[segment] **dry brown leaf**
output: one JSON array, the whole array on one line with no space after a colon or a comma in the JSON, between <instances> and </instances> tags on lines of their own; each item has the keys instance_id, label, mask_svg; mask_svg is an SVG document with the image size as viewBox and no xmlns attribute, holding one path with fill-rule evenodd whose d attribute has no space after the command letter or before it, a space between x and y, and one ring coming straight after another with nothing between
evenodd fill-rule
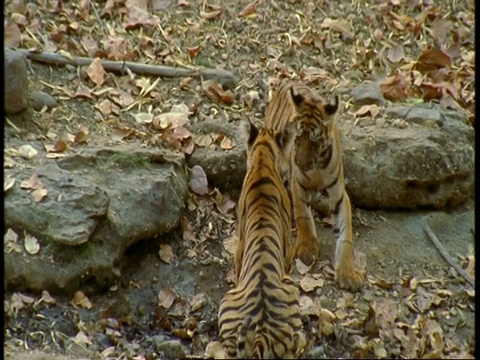
<instances>
[{"instance_id":1,"label":"dry brown leaf","mask_svg":"<svg viewBox=\"0 0 480 360\"><path fill-rule=\"evenodd\" d=\"M40 244L39 244L37 239L31 235L29 234L25 234L25 238L23 240L23 247L24 245L26 251L31 255L33 255L37 254L40 250Z\"/></svg>"},{"instance_id":2,"label":"dry brown leaf","mask_svg":"<svg viewBox=\"0 0 480 360\"><path fill-rule=\"evenodd\" d=\"M183 150L184 153L190 155L193 153L195 146L195 142L194 144L193 140L189 140L187 143L187 144Z\"/></svg>"},{"instance_id":3,"label":"dry brown leaf","mask_svg":"<svg viewBox=\"0 0 480 360\"><path fill-rule=\"evenodd\" d=\"M191 172L189 183L190 190L199 195L204 195L208 194L209 191L208 186L208 181L207 176L205 172L201 166L197 165L196 165L192 167Z\"/></svg>"},{"instance_id":4,"label":"dry brown leaf","mask_svg":"<svg viewBox=\"0 0 480 360\"><path fill-rule=\"evenodd\" d=\"M439 43L445 43L445 42L450 35L452 30L453 25L450 21L440 18L432 22L431 27L431 34L435 40Z\"/></svg>"},{"instance_id":5,"label":"dry brown leaf","mask_svg":"<svg viewBox=\"0 0 480 360\"><path fill-rule=\"evenodd\" d=\"M20 14L25 15L26 11L26 8L24 0L14 0L8 2L8 5L6 5L6 8L9 13L16 13Z\"/></svg>"},{"instance_id":6,"label":"dry brown leaf","mask_svg":"<svg viewBox=\"0 0 480 360\"><path fill-rule=\"evenodd\" d=\"M451 67L451 59L449 55L443 51L436 48L431 48L424 51L417 61L415 68L420 71L425 72L436 70L446 67L448 68Z\"/></svg>"},{"instance_id":7,"label":"dry brown leaf","mask_svg":"<svg viewBox=\"0 0 480 360\"><path fill-rule=\"evenodd\" d=\"M227 137L225 137L221 140L220 147L225 150L229 150L235 147L235 144L233 140Z\"/></svg>"},{"instance_id":8,"label":"dry brown leaf","mask_svg":"<svg viewBox=\"0 0 480 360\"><path fill-rule=\"evenodd\" d=\"M389 77L381 84L380 83L380 88L382 92L385 99L395 102L396 101L402 101L406 100L408 96L409 82L405 76L401 74L396 74Z\"/></svg>"},{"instance_id":9,"label":"dry brown leaf","mask_svg":"<svg viewBox=\"0 0 480 360\"><path fill-rule=\"evenodd\" d=\"M75 98L81 98L92 99L92 97L91 90L86 86L82 83L77 87L77 89L74 95Z\"/></svg>"},{"instance_id":10,"label":"dry brown leaf","mask_svg":"<svg viewBox=\"0 0 480 360\"><path fill-rule=\"evenodd\" d=\"M392 290L394 285L394 284L383 279L377 279L372 283L375 285L385 290Z\"/></svg>"},{"instance_id":11,"label":"dry brown leaf","mask_svg":"<svg viewBox=\"0 0 480 360\"><path fill-rule=\"evenodd\" d=\"M41 202L48 194L48 190L46 189L37 189L32 192L32 196L33 196L35 202Z\"/></svg>"},{"instance_id":12,"label":"dry brown leaf","mask_svg":"<svg viewBox=\"0 0 480 360\"><path fill-rule=\"evenodd\" d=\"M211 135L209 134L198 134L200 135L194 134L192 137L194 142L197 146L204 147L208 147L213 143L213 139Z\"/></svg>"},{"instance_id":13,"label":"dry brown leaf","mask_svg":"<svg viewBox=\"0 0 480 360\"><path fill-rule=\"evenodd\" d=\"M404 52L403 47L402 45L398 45L398 46L390 48L388 51L386 56L388 60L394 63L400 62L404 57Z\"/></svg>"},{"instance_id":14,"label":"dry brown leaf","mask_svg":"<svg viewBox=\"0 0 480 360\"><path fill-rule=\"evenodd\" d=\"M5 47L12 48L16 48L20 47L21 43L21 32L18 26L15 22L9 22L7 26L4 29L4 43Z\"/></svg>"},{"instance_id":15,"label":"dry brown leaf","mask_svg":"<svg viewBox=\"0 0 480 360\"><path fill-rule=\"evenodd\" d=\"M78 144L85 143L86 143L88 133L88 129L84 128L86 129L81 129L75 134L74 143Z\"/></svg>"},{"instance_id":16,"label":"dry brown leaf","mask_svg":"<svg viewBox=\"0 0 480 360\"><path fill-rule=\"evenodd\" d=\"M382 40L384 35L383 34L382 30L377 28L373 33L373 38L374 36L375 40L380 41Z\"/></svg>"},{"instance_id":17,"label":"dry brown leaf","mask_svg":"<svg viewBox=\"0 0 480 360\"><path fill-rule=\"evenodd\" d=\"M330 310L322 308L323 309L320 309L318 321L319 328L323 336L330 336L334 331L334 323L337 319L335 315Z\"/></svg>"},{"instance_id":18,"label":"dry brown leaf","mask_svg":"<svg viewBox=\"0 0 480 360\"><path fill-rule=\"evenodd\" d=\"M400 31L404 31L405 29L405 28L400 22L396 20L392 20L392 23L396 29Z\"/></svg>"},{"instance_id":19,"label":"dry brown leaf","mask_svg":"<svg viewBox=\"0 0 480 360\"><path fill-rule=\"evenodd\" d=\"M208 12L200 11L200 16L205 19L210 20L215 19L213 18L219 17L222 13L222 9L210 12Z\"/></svg>"},{"instance_id":20,"label":"dry brown leaf","mask_svg":"<svg viewBox=\"0 0 480 360\"><path fill-rule=\"evenodd\" d=\"M364 322L364 329L366 334L371 338L377 337L379 333L379 330L393 330L395 327L395 320L397 316L398 307L397 302L391 299L385 298L387 299L382 299L373 301L370 308L367 316Z\"/></svg>"},{"instance_id":21,"label":"dry brown leaf","mask_svg":"<svg viewBox=\"0 0 480 360\"><path fill-rule=\"evenodd\" d=\"M189 89L190 87L190 83L195 79L192 77L184 77L186 78L182 78L179 82L179 87L182 89Z\"/></svg>"},{"instance_id":22,"label":"dry brown leaf","mask_svg":"<svg viewBox=\"0 0 480 360\"><path fill-rule=\"evenodd\" d=\"M190 57L193 58L197 57L197 56L201 49L201 47L200 45L198 46L187 48L187 51Z\"/></svg>"},{"instance_id":23,"label":"dry brown leaf","mask_svg":"<svg viewBox=\"0 0 480 360\"><path fill-rule=\"evenodd\" d=\"M96 108L101 112L103 116L107 116L107 115L111 114L112 110L112 104L110 100L106 99L104 99L104 100L94 106Z\"/></svg>"},{"instance_id":24,"label":"dry brown leaf","mask_svg":"<svg viewBox=\"0 0 480 360\"><path fill-rule=\"evenodd\" d=\"M236 250L238 241L238 237L236 235L232 235L232 236L227 238L223 240L223 245L225 250L232 255L234 255Z\"/></svg>"},{"instance_id":25,"label":"dry brown leaf","mask_svg":"<svg viewBox=\"0 0 480 360\"><path fill-rule=\"evenodd\" d=\"M92 305L89 299L85 295L82 291L76 291L73 298L70 302L75 308L79 308L80 307L86 309L91 309Z\"/></svg>"},{"instance_id":26,"label":"dry brown leaf","mask_svg":"<svg viewBox=\"0 0 480 360\"><path fill-rule=\"evenodd\" d=\"M178 139L183 141L192 137L192 134L189 130L182 126L178 127L175 127L173 131L173 135Z\"/></svg>"},{"instance_id":27,"label":"dry brown leaf","mask_svg":"<svg viewBox=\"0 0 480 360\"><path fill-rule=\"evenodd\" d=\"M37 174L35 173L31 175L31 176L28 180L24 180L20 185L21 188L24 189L32 189L34 190L43 189L43 185L40 180Z\"/></svg>"},{"instance_id":28,"label":"dry brown leaf","mask_svg":"<svg viewBox=\"0 0 480 360\"><path fill-rule=\"evenodd\" d=\"M62 158L67 156L67 154L57 153L47 153L46 156L48 158L55 159Z\"/></svg>"},{"instance_id":29,"label":"dry brown leaf","mask_svg":"<svg viewBox=\"0 0 480 360\"><path fill-rule=\"evenodd\" d=\"M428 83L424 82L418 87L420 88L422 92L422 96L423 100L427 102L433 100L438 100L442 98L442 89L441 85L432 83Z\"/></svg>"},{"instance_id":30,"label":"dry brown leaf","mask_svg":"<svg viewBox=\"0 0 480 360\"><path fill-rule=\"evenodd\" d=\"M188 249L187 252L187 258L191 259L196 257L198 256L197 252L193 249Z\"/></svg>"},{"instance_id":31,"label":"dry brown leaf","mask_svg":"<svg viewBox=\"0 0 480 360\"><path fill-rule=\"evenodd\" d=\"M128 10L129 17L128 18L128 22L124 29L131 30L137 28L142 25L146 25L155 26L157 25L157 21L150 16L148 9L148 5L149 1L147 0L128 0L125 2L125 6Z\"/></svg>"},{"instance_id":32,"label":"dry brown leaf","mask_svg":"<svg viewBox=\"0 0 480 360\"><path fill-rule=\"evenodd\" d=\"M114 141L118 141L122 140L127 137L133 133L133 129L129 128L114 128L112 131L112 132L111 136Z\"/></svg>"},{"instance_id":33,"label":"dry brown leaf","mask_svg":"<svg viewBox=\"0 0 480 360\"><path fill-rule=\"evenodd\" d=\"M176 295L171 288L164 288L162 289L161 289L158 295L159 305L160 306L164 308L169 309L173 304L176 298Z\"/></svg>"},{"instance_id":34,"label":"dry brown leaf","mask_svg":"<svg viewBox=\"0 0 480 360\"><path fill-rule=\"evenodd\" d=\"M347 308L351 307L351 308L355 307L355 300L353 294L349 293L345 293L345 294L336 300L336 307L339 308Z\"/></svg>"},{"instance_id":35,"label":"dry brown leaf","mask_svg":"<svg viewBox=\"0 0 480 360\"><path fill-rule=\"evenodd\" d=\"M56 300L51 296L47 290L43 290L42 293L41 300L47 304L53 305L56 304Z\"/></svg>"},{"instance_id":36,"label":"dry brown leaf","mask_svg":"<svg viewBox=\"0 0 480 360\"><path fill-rule=\"evenodd\" d=\"M81 42L82 45L89 57L94 58L96 54L99 49L96 41L90 34L86 34L88 35L83 36Z\"/></svg>"},{"instance_id":37,"label":"dry brown leaf","mask_svg":"<svg viewBox=\"0 0 480 360\"><path fill-rule=\"evenodd\" d=\"M154 117L152 113L136 113L138 114L134 114L133 116L137 123L142 124L147 124L152 122Z\"/></svg>"},{"instance_id":38,"label":"dry brown leaf","mask_svg":"<svg viewBox=\"0 0 480 360\"><path fill-rule=\"evenodd\" d=\"M303 314L308 314L313 306L313 300L308 296L304 295L300 295L299 301L300 313Z\"/></svg>"},{"instance_id":39,"label":"dry brown leaf","mask_svg":"<svg viewBox=\"0 0 480 360\"><path fill-rule=\"evenodd\" d=\"M86 335L81 329L73 339L73 341L77 344L82 346L91 345L92 343L91 337L87 335Z\"/></svg>"},{"instance_id":40,"label":"dry brown leaf","mask_svg":"<svg viewBox=\"0 0 480 360\"><path fill-rule=\"evenodd\" d=\"M324 284L324 280L320 278L315 278L309 274L308 274L304 276L300 282L300 286L304 292L310 292L316 289L317 288L322 288Z\"/></svg>"},{"instance_id":41,"label":"dry brown leaf","mask_svg":"<svg viewBox=\"0 0 480 360\"><path fill-rule=\"evenodd\" d=\"M104 82L105 76L105 71L103 67L101 59L97 57L92 62L88 67L86 72L89 77L97 86L101 86Z\"/></svg>"},{"instance_id":42,"label":"dry brown leaf","mask_svg":"<svg viewBox=\"0 0 480 360\"><path fill-rule=\"evenodd\" d=\"M67 142L63 140L60 140L56 142L53 148L52 152L61 152L65 151L68 147Z\"/></svg>"},{"instance_id":43,"label":"dry brown leaf","mask_svg":"<svg viewBox=\"0 0 480 360\"><path fill-rule=\"evenodd\" d=\"M207 297L205 293L200 293L198 294L197 294L190 300L191 312L194 312L202 308L207 302Z\"/></svg>"},{"instance_id":44,"label":"dry brown leaf","mask_svg":"<svg viewBox=\"0 0 480 360\"><path fill-rule=\"evenodd\" d=\"M7 305L11 313L16 317L18 313L18 311L35 302L34 298L24 295L20 293L13 293Z\"/></svg>"},{"instance_id":45,"label":"dry brown leaf","mask_svg":"<svg viewBox=\"0 0 480 360\"><path fill-rule=\"evenodd\" d=\"M223 347L221 343L218 341L214 341L207 344L204 355L205 358L224 359L228 358L226 352Z\"/></svg>"},{"instance_id":46,"label":"dry brown leaf","mask_svg":"<svg viewBox=\"0 0 480 360\"><path fill-rule=\"evenodd\" d=\"M171 334L183 340L190 340L190 342L193 335L193 332L187 329L181 328L183 329L173 329Z\"/></svg>"},{"instance_id":47,"label":"dry brown leaf","mask_svg":"<svg viewBox=\"0 0 480 360\"><path fill-rule=\"evenodd\" d=\"M372 105L364 105L361 107L354 113L356 117L363 117L369 115L374 118L379 114L380 110L378 106L374 104L370 104Z\"/></svg>"},{"instance_id":48,"label":"dry brown leaf","mask_svg":"<svg viewBox=\"0 0 480 360\"><path fill-rule=\"evenodd\" d=\"M16 179L14 177L8 176L4 178L4 192L8 191L11 187L12 188L15 183Z\"/></svg>"},{"instance_id":49,"label":"dry brown leaf","mask_svg":"<svg viewBox=\"0 0 480 360\"><path fill-rule=\"evenodd\" d=\"M236 204L235 202L231 200L228 196L224 196L220 202L216 202L216 204L221 213L225 215L233 214Z\"/></svg>"},{"instance_id":50,"label":"dry brown leaf","mask_svg":"<svg viewBox=\"0 0 480 360\"><path fill-rule=\"evenodd\" d=\"M338 19L336 20L329 18L325 18L321 25L321 28L329 28L334 31L341 33L344 33L348 35L353 36L352 32L351 27L347 21L342 19Z\"/></svg>"},{"instance_id":51,"label":"dry brown leaf","mask_svg":"<svg viewBox=\"0 0 480 360\"><path fill-rule=\"evenodd\" d=\"M305 265L299 258L296 258L295 261L296 267L298 272L302 275L306 274L312 267L314 265L312 264L309 266Z\"/></svg>"},{"instance_id":52,"label":"dry brown leaf","mask_svg":"<svg viewBox=\"0 0 480 360\"><path fill-rule=\"evenodd\" d=\"M115 0L107 0L103 9L102 12L101 16L102 18L107 17L111 18L113 9L115 6Z\"/></svg>"},{"instance_id":53,"label":"dry brown leaf","mask_svg":"<svg viewBox=\"0 0 480 360\"><path fill-rule=\"evenodd\" d=\"M418 286L416 292L416 305L418 309L421 313L423 313L429 309L434 301L434 295L430 293L421 286Z\"/></svg>"},{"instance_id":54,"label":"dry brown leaf","mask_svg":"<svg viewBox=\"0 0 480 360\"><path fill-rule=\"evenodd\" d=\"M170 265L174 257L173 251L172 247L168 244L160 244L160 248L159 255L161 260Z\"/></svg>"},{"instance_id":55,"label":"dry brown leaf","mask_svg":"<svg viewBox=\"0 0 480 360\"><path fill-rule=\"evenodd\" d=\"M175 129L173 128L184 126L190 123L190 121L188 117L188 113L174 112L160 114L154 117L152 123L153 127L158 130L164 130L170 128Z\"/></svg>"},{"instance_id":56,"label":"dry brown leaf","mask_svg":"<svg viewBox=\"0 0 480 360\"><path fill-rule=\"evenodd\" d=\"M230 90L224 91L220 85L213 80L208 80L203 82L202 88L206 96L212 101L216 101L222 102L226 104L231 104L234 102L235 98L234 94Z\"/></svg>"},{"instance_id":57,"label":"dry brown leaf","mask_svg":"<svg viewBox=\"0 0 480 360\"><path fill-rule=\"evenodd\" d=\"M246 5L245 7L239 14L240 17L250 17L250 15L254 14L256 10L256 2L254 1Z\"/></svg>"},{"instance_id":58,"label":"dry brown leaf","mask_svg":"<svg viewBox=\"0 0 480 360\"><path fill-rule=\"evenodd\" d=\"M154 0L153 3L153 9L156 11L160 11L167 10L170 5L171 5L172 1L173 0Z\"/></svg>"}]
</instances>

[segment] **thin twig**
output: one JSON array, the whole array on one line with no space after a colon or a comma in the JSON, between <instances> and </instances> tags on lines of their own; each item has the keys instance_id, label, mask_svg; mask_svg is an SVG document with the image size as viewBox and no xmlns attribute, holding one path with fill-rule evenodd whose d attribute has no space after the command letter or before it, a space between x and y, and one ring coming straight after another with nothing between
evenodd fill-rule
<instances>
[{"instance_id":1,"label":"thin twig","mask_svg":"<svg viewBox=\"0 0 480 360\"><path fill-rule=\"evenodd\" d=\"M107 34L105 30L105 26L104 22L99 15L94 2L92 2L90 3L94 11L94 13L100 25L100 29L105 39L107 36Z\"/></svg>"},{"instance_id":2,"label":"thin twig","mask_svg":"<svg viewBox=\"0 0 480 360\"><path fill-rule=\"evenodd\" d=\"M176 68L160 65L145 64L125 61L120 61L102 60L102 65L104 70L112 72L124 72L126 68L131 71L138 74L165 77L202 77L206 79L218 78L222 83L229 82L237 83L236 78L234 74L226 70L220 69L203 68L197 69L184 69ZM69 57L54 53L44 52L39 53L31 52L25 49L16 49L16 51L25 54L27 58L33 61L50 64L61 65L88 66L92 63L94 59L85 57Z\"/></svg>"},{"instance_id":3,"label":"thin twig","mask_svg":"<svg viewBox=\"0 0 480 360\"><path fill-rule=\"evenodd\" d=\"M424 228L428 236L435 246L436 248L447 263L456 270L458 274L459 274L475 289L475 283L473 278L457 263L452 259L443 246L435 234L426 221L425 220L425 224Z\"/></svg>"}]
</instances>

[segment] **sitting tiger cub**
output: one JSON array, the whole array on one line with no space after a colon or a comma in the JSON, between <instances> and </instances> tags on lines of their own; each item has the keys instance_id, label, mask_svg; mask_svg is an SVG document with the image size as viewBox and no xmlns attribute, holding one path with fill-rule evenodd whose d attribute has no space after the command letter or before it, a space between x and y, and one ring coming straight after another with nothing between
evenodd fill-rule
<instances>
[{"instance_id":1,"label":"sitting tiger cub","mask_svg":"<svg viewBox=\"0 0 480 360\"><path fill-rule=\"evenodd\" d=\"M299 311L299 290L289 275L293 258L291 235L291 206L287 190L284 186L281 173L289 167L289 153L294 137L286 132L278 132L266 129L259 131L251 124L247 142L247 172L239 198L238 221L238 243L235 255L236 287L226 293L220 304L218 319L220 340L228 356L234 358L298 358L305 348L306 342Z\"/></svg>"},{"instance_id":2,"label":"sitting tiger cub","mask_svg":"<svg viewBox=\"0 0 480 360\"><path fill-rule=\"evenodd\" d=\"M352 291L358 291L364 284L364 275L354 266L353 258L352 217L349 197L345 190L343 166L339 130L336 124L336 115L339 105L337 96L333 103L326 103L317 93L307 86L292 82L281 84L278 89L272 91L266 111L266 127L279 131L284 131L292 126L296 128L295 144L291 159L291 191L294 208L294 214L297 226L297 240L294 250L294 257L299 258L307 265L313 264L317 258L319 251L319 245L314 220L310 206L312 192L327 191L334 222L333 229L336 240L335 258L334 263L336 280L342 288Z\"/></svg>"}]
</instances>

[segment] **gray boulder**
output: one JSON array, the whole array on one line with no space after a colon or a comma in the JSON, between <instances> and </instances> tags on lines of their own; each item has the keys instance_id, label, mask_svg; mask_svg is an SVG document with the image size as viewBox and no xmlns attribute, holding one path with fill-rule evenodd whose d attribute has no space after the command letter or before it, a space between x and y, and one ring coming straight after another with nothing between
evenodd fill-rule
<instances>
[{"instance_id":1,"label":"gray boulder","mask_svg":"<svg viewBox=\"0 0 480 360\"><path fill-rule=\"evenodd\" d=\"M359 105L365 105L374 104L383 105L385 102L385 100L379 86L379 82L364 82L353 89L351 94L354 104Z\"/></svg>"},{"instance_id":2,"label":"gray boulder","mask_svg":"<svg viewBox=\"0 0 480 360\"><path fill-rule=\"evenodd\" d=\"M431 108L431 115L426 107L418 108L413 106L409 109L396 109L388 113L395 116L392 123L383 121L383 125L357 126L342 123L345 175L348 181L346 187L353 204L358 207L392 209L414 209L427 207L440 208L457 205L471 197L474 191L474 129L459 119L459 114L437 107ZM402 128L392 126L397 120L409 122ZM421 123L419 114L426 120Z\"/></svg>"},{"instance_id":3,"label":"gray boulder","mask_svg":"<svg viewBox=\"0 0 480 360\"><path fill-rule=\"evenodd\" d=\"M5 63L4 61L4 82L5 86L4 95L4 102L5 100L4 108L7 115L15 115L29 108L29 98L28 81L25 55L5 47L4 52Z\"/></svg>"},{"instance_id":4,"label":"gray boulder","mask_svg":"<svg viewBox=\"0 0 480 360\"><path fill-rule=\"evenodd\" d=\"M35 202L28 190L21 189L19 184L30 177L31 173L16 173L16 184L5 193L5 225L23 236L23 231L36 237L40 244L40 251L34 255L21 251L4 251L6 288L15 291L47 291L70 293L80 289L96 291L111 285L121 274L119 262L126 248L139 241L150 239L170 231L177 226L184 208L188 189L183 155L162 150L126 147L122 148L92 148L57 162L49 160L34 170L49 194L41 202Z\"/></svg>"},{"instance_id":5,"label":"gray boulder","mask_svg":"<svg viewBox=\"0 0 480 360\"><path fill-rule=\"evenodd\" d=\"M223 134L234 140L235 146L233 149L225 150L218 147L214 150L207 147L196 147L193 153L187 159L187 163L190 168L196 165L202 166L207 176L210 187L216 187L222 191L232 191L237 192L241 188L246 171L246 158L245 143L241 129L240 122L231 123L221 120L205 120L193 126L193 131L197 134Z\"/></svg>"}]
</instances>

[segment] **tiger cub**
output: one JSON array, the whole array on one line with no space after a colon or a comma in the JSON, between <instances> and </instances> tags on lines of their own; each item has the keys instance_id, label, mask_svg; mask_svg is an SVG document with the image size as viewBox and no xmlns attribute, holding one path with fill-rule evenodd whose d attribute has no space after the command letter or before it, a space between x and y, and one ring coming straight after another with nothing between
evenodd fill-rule
<instances>
[{"instance_id":1,"label":"tiger cub","mask_svg":"<svg viewBox=\"0 0 480 360\"><path fill-rule=\"evenodd\" d=\"M291 192L297 229L297 239L294 251L294 258L299 258L307 265L313 264L319 255L319 246L314 219L310 205L313 192L327 192L334 223L333 229L336 242L334 266L335 270L335 278L340 287L352 291L356 291L363 287L364 275L354 266L353 258L352 217L349 197L345 190L343 164L339 130L336 124L336 116L339 104L337 96L333 103L326 103L317 93L307 86L292 82L281 84L278 89L272 91L266 111L266 127L278 131L283 131L292 127L296 128L295 143L291 158Z\"/></svg>"},{"instance_id":2,"label":"tiger cub","mask_svg":"<svg viewBox=\"0 0 480 360\"><path fill-rule=\"evenodd\" d=\"M281 172L289 168L289 150L293 144L293 137L286 132L278 132L271 130L259 130L251 123L250 132L247 136L247 172L239 198L238 221L238 243L235 255L236 287L226 293L220 304L218 319L220 340L228 356L235 358L295 358L301 355L306 343L299 311L299 291L290 277L293 256L291 237L291 206L288 194L282 180Z\"/></svg>"}]
</instances>

